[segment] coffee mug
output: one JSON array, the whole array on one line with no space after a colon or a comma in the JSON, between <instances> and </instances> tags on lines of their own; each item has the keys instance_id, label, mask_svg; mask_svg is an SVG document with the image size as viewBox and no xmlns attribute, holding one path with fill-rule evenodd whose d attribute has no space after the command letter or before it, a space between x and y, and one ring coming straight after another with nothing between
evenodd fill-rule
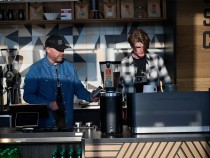
<instances>
[{"instance_id":1,"label":"coffee mug","mask_svg":"<svg viewBox=\"0 0 210 158\"><path fill-rule=\"evenodd\" d=\"M175 84L167 84L166 86L165 84L164 92L172 92L176 91L176 87Z\"/></svg>"},{"instance_id":2,"label":"coffee mug","mask_svg":"<svg viewBox=\"0 0 210 158\"><path fill-rule=\"evenodd\" d=\"M148 93L157 92L157 87L154 85L144 85L143 88L143 93Z\"/></svg>"}]
</instances>

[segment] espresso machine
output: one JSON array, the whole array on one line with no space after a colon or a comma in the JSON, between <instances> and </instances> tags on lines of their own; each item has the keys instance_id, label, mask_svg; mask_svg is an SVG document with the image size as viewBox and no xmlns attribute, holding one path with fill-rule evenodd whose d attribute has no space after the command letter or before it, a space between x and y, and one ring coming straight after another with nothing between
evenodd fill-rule
<instances>
[{"instance_id":1,"label":"espresso machine","mask_svg":"<svg viewBox=\"0 0 210 158\"><path fill-rule=\"evenodd\" d=\"M118 85L120 74L120 67L121 63L118 61L103 61L105 62L100 62L101 77L102 77L103 84L103 88L104 90L100 92L100 110L101 128L101 132L105 134L120 134L122 131L122 94L121 92L117 92L116 89Z\"/></svg>"},{"instance_id":2,"label":"espresso machine","mask_svg":"<svg viewBox=\"0 0 210 158\"><path fill-rule=\"evenodd\" d=\"M7 111L9 107L9 105L14 104L20 103L20 85L21 77L19 72L15 69L14 69L13 65L17 55L17 49L1 49L1 53L4 61L6 65L6 69L4 74L3 75L3 76L6 80L6 87L5 87L7 95L7 100L6 104L3 104L2 110L5 111Z\"/></svg>"}]
</instances>

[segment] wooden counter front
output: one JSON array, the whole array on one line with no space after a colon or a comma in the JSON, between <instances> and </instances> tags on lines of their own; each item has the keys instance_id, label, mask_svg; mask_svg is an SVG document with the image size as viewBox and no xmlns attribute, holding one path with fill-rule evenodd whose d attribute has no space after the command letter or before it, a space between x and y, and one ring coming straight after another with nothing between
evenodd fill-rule
<instances>
[{"instance_id":1,"label":"wooden counter front","mask_svg":"<svg viewBox=\"0 0 210 158\"><path fill-rule=\"evenodd\" d=\"M27 158L29 154L31 158L37 158L50 157L52 152L57 148L62 148L63 146L70 147L70 145L79 145L82 147L84 155L81 157L92 158L138 158L136 157L145 158L210 158L210 133L205 132L201 133L179 133L137 134L131 134L128 127L124 125L122 134L110 135L102 134L99 129L93 127L89 128L85 128L73 129L77 133L81 133L82 135L75 137L74 133L66 131L67 132L52 132L24 133L9 129L5 129L1 128L0 135L1 140L8 140L6 141L0 142L0 147L18 147L21 153L21 158ZM10 138L11 142L7 142Z\"/></svg>"},{"instance_id":2,"label":"wooden counter front","mask_svg":"<svg viewBox=\"0 0 210 158\"><path fill-rule=\"evenodd\" d=\"M210 133L173 133L165 134L167 133L162 134L158 133L159 134L141 134L135 135L129 133L128 127L125 126L123 129L123 134L115 135L107 135L103 134L99 131L95 130L86 133L85 144L85 158L95 158L93 157L101 158L108 158L112 157L121 158L181 158L206 158L210 157Z\"/></svg>"}]
</instances>

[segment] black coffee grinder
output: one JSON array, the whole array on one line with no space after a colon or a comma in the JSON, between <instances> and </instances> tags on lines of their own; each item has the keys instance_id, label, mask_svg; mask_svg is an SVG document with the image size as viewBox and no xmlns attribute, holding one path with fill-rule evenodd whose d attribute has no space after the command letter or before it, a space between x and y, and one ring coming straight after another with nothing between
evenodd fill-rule
<instances>
[{"instance_id":1,"label":"black coffee grinder","mask_svg":"<svg viewBox=\"0 0 210 158\"><path fill-rule=\"evenodd\" d=\"M7 102L4 106L3 104L3 111L7 111L9 107L9 105L14 104L20 103L20 96L19 89L21 77L19 72L13 68L13 62L15 61L17 54L17 49L1 49L1 53L6 65L6 73L5 71L4 76L6 80L6 87L5 87L7 94Z\"/></svg>"},{"instance_id":2,"label":"black coffee grinder","mask_svg":"<svg viewBox=\"0 0 210 158\"><path fill-rule=\"evenodd\" d=\"M3 96L4 91L3 84L3 73L2 66L0 66L0 111L4 110L3 109L3 103L4 105Z\"/></svg>"},{"instance_id":3,"label":"black coffee grinder","mask_svg":"<svg viewBox=\"0 0 210 158\"><path fill-rule=\"evenodd\" d=\"M107 134L118 134L122 133L122 93L118 92L116 92L116 89L118 82L120 74L120 62L116 61L107 61L103 62L100 62L100 66L102 79L104 87L102 88L105 90L100 93L100 110L101 128L101 132Z\"/></svg>"}]
</instances>

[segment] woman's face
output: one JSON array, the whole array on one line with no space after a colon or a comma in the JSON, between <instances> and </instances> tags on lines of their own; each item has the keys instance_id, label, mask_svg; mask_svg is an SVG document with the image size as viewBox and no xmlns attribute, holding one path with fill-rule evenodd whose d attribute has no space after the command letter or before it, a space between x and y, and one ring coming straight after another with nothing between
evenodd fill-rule
<instances>
[{"instance_id":1,"label":"woman's face","mask_svg":"<svg viewBox=\"0 0 210 158\"><path fill-rule=\"evenodd\" d=\"M144 57L145 55L144 48L144 44L140 42L137 42L134 47L134 51L133 49L135 57L140 58Z\"/></svg>"}]
</instances>

